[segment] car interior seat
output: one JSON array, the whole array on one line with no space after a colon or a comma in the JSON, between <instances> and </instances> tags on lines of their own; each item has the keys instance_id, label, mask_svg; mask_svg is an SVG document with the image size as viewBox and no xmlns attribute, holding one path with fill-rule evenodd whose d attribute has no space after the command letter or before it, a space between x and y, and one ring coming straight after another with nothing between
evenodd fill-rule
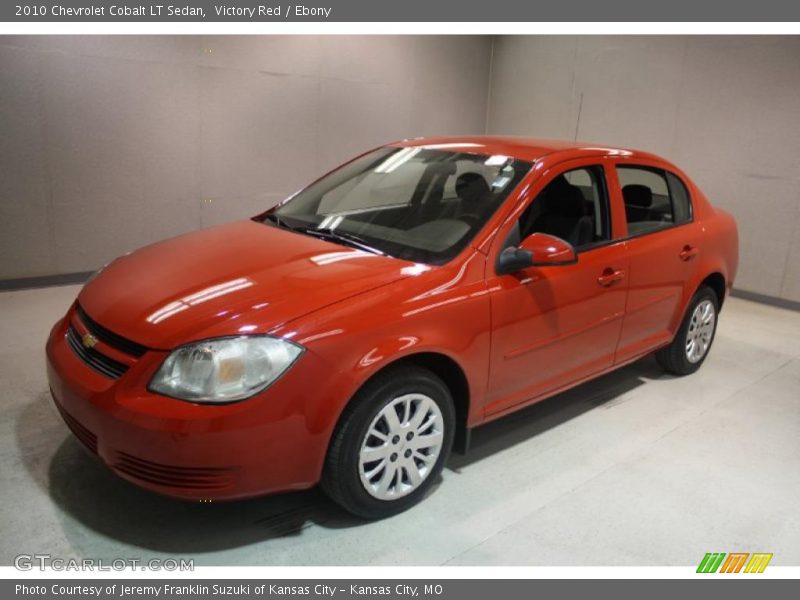
<instances>
[{"instance_id":1,"label":"car interior seat","mask_svg":"<svg viewBox=\"0 0 800 600\"><path fill-rule=\"evenodd\" d=\"M409 203L409 214L399 223L399 228L403 229L441 218L445 208L442 201L447 178L456 173L456 164L452 162L437 162L428 165L416 186Z\"/></svg>"},{"instance_id":2,"label":"car interior seat","mask_svg":"<svg viewBox=\"0 0 800 600\"><path fill-rule=\"evenodd\" d=\"M558 237L577 247L591 242L593 238L593 225L592 218L586 215L584 195L579 188L569 183L563 176L559 176L547 186L537 201L543 203L543 210L535 220L529 231L545 233Z\"/></svg>"},{"instance_id":3,"label":"car interior seat","mask_svg":"<svg viewBox=\"0 0 800 600\"><path fill-rule=\"evenodd\" d=\"M460 202L457 218L466 222L470 225L474 225L479 222L484 211L488 208L487 202L491 200L491 191L489 186L484 177L477 173L471 172L467 172L458 177L455 184L455 190Z\"/></svg>"},{"instance_id":4,"label":"car interior seat","mask_svg":"<svg viewBox=\"0 0 800 600\"><path fill-rule=\"evenodd\" d=\"M626 216L628 222L643 222L652 220L652 212L653 196L652 191L648 186L640 184L627 184L622 189L622 193L625 206Z\"/></svg>"}]
</instances>

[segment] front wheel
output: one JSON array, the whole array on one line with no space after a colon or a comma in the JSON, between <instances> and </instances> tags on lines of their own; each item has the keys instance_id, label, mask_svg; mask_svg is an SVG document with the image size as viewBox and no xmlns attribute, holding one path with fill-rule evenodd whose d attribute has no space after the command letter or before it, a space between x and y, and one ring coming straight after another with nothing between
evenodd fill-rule
<instances>
[{"instance_id":1,"label":"front wheel","mask_svg":"<svg viewBox=\"0 0 800 600\"><path fill-rule=\"evenodd\" d=\"M660 365L667 371L677 375L688 375L698 370L706 358L714 338L716 330L719 305L716 293L710 287L702 286L697 291L690 302L680 327L672 343L656 353L656 358Z\"/></svg>"},{"instance_id":2,"label":"front wheel","mask_svg":"<svg viewBox=\"0 0 800 600\"><path fill-rule=\"evenodd\" d=\"M331 441L322 477L322 487L332 499L354 515L370 519L383 518L402 512L422 499L441 472L452 447L455 419L452 398L446 385L432 372L417 366L405 365L390 368L371 379L356 395L343 415Z\"/></svg>"}]
</instances>

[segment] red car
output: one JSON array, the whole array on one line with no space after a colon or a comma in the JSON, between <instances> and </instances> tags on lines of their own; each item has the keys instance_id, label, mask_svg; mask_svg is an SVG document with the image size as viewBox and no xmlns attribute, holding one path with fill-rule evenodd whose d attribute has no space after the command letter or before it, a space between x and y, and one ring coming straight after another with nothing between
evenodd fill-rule
<instances>
[{"instance_id":1,"label":"red car","mask_svg":"<svg viewBox=\"0 0 800 600\"><path fill-rule=\"evenodd\" d=\"M49 382L56 405L77 438L120 476L158 493L194 500L232 499L321 485L331 498L356 515L372 518L398 513L421 499L437 478L453 446L465 450L471 429L655 352L663 368L680 376L696 371L708 355L721 307L734 279L738 260L737 228L731 215L713 206L682 170L650 153L564 142L494 137L414 139L377 148L341 166L263 215L160 242L114 260L89 282L52 332L47 345Z\"/></svg>"}]
</instances>

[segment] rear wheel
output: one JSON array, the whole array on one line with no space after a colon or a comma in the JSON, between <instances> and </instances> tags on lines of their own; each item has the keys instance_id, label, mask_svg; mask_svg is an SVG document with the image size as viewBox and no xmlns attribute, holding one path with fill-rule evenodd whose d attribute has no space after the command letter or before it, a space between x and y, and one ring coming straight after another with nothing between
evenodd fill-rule
<instances>
[{"instance_id":1,"label":"rear wheel","mask_svg":"<svg viewBox=\"0 0 800 600\"><path fill-rule=\"evenodd\" d=\"M706 358L713 342L716 330L719 302L715 292L707 286L701 286L692 298L680 327L672 343L655 354L660 365L669 372L678 375L685 375L693 373L698 370Z\"/></svg>"},{"instance_id":2,"label":"rear wheel","mask_svg":"<svg viewBox=\"0 0 800 600\"><path fill-rule=\"evenodd\" d=\"M417 366L405 365L391 368L377 375L362 388L345 411L331 441L322 478L322 487L333 500L355 515L371 519L387 517L405 510L422 499L440 474L452 447L455 419L452 398L446 385L432 372Z\"/></svg>"}]
</instances>

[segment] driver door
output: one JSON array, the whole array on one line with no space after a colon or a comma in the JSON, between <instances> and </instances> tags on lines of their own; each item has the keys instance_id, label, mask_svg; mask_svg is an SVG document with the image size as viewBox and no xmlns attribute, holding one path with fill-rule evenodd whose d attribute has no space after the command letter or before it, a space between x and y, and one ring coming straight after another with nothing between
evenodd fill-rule
<instances>
[{"instance_id":1,"label":"driver door","mask_svg":"<svg viewBox=\"0 0 800 600\"><path fill-rule=\"evenodd\" d=\"M547 233L565 239L575 247L578 258L575 264L527 268L513 274L497 275L493 264L487 267L493 329L492 334L489 381L485 415L498 415L577 383L611 367L621 330L628 287L627 276L629 264L624 241L614 242L609 198L603 166L580 161L559 164L544 176L532 201L520 215L507 237L497 237L502 247L513 245L533 232Z\"/></svg>"}]
</instances>

